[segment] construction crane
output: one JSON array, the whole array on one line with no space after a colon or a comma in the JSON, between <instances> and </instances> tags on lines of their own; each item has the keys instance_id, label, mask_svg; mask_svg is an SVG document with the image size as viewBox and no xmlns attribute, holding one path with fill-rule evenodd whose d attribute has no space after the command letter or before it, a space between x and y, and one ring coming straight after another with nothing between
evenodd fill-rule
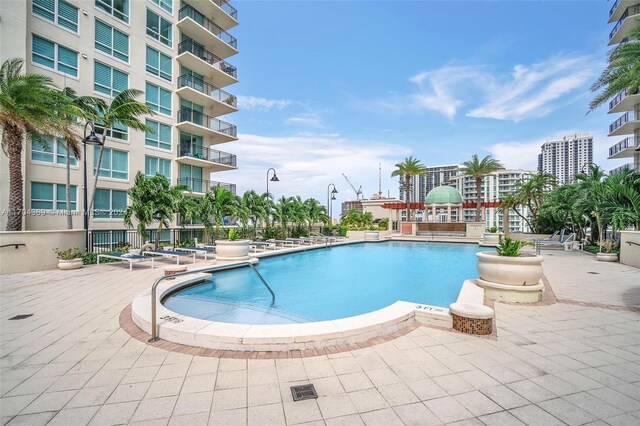
<instances>
[{"instance_id":1,"label":"construction crane","mask_svg":"<svg viewBox=\"0 0 640 426\"><path fill-rule=\"evenodd\" d=\"M353 189L356 194L356 201L360 201L360 198L362 194L362 186L358 187L360 188L356 190L355 186L352 183L347 176L343 173L342 174L342 175L348 183L351 188Z\"/></svg>"}]
</instances>

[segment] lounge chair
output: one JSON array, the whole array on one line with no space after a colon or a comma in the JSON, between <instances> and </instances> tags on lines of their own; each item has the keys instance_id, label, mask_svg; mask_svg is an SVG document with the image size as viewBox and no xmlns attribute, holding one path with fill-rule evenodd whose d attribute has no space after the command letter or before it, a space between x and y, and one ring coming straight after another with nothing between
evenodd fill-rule
<instances>
[{"instance_id":1,"label":"lounge chair","mask_svg":"<svg viewBox=\"0 0 640 426\"><path fill-rule=\"evenodd\" d=\"M562 232L559 240L539 240L540 247L548 249L551 248L563 249L567 251L573 246L573 242L575 238L575 233L572 232L565 236Z\"/></svg>"},{"instance_id":2,"label":"lounge chair","mask_svg":"<svg viewBox=\"0 0 640 426\"><path fill-rule=\"evenodd\" d=\"M192 247L189 246L185 247L178 247L174 250L181 251L183 251L197 254L198 255L203 255L206 262L207 258L207 254L215 254L215 248L205 247Z\"/></svg>"},{"instance_id":3,"label":"lounge chair","mask_svg":"<svg viewBox=\"0 0 640 426\"><path fill-rule=\"evenodd\" d=\"M151 268L154 269L154 258L152 257L131 254L129 253L112 253L110 254L101 254L97 255L97 265L100 265L100 258L112 259L129 262L129 268L131 272L133 263L137 263L145 261L151 260Z\"/></svg>"},{"instance_id":4,"label":"lounge chair","mask_svg":"<svg viewBox=\"0 0 640 426\"><path fill-rule=\"evenodd\" d=\"M295 243L293 242L295 241L286 240L270 239L265 242L274 243L283 247L288 245L289 247L293 247Z\"/></svg>"},{"instance_id":5,"label":"lounge chair","mask_svg":"<svg viewBox=\"0 0 640 426\"><path fill-rule=\"evenodd\" d=\"M252 246L256 249L261 248L263 251L269 249L275 250L278 248L277 247L276 243L272 242L268 242L252 241L250 245L251 246Z\"/></svg>"},{"instance_id":6,"label":"lounge chair","mask_svg":"<svg viewBox=\"0 0 640 426\"><path fill-rule=\"evenodd\" d=\"M178 266L180 263L180 257L185 256L192 256L194 264L196 261L196 253L194 252L175 251L163 250L150 250L142 252L143 255L146 254L171 258L175 258Z\"/></svg>"}]
</instances>

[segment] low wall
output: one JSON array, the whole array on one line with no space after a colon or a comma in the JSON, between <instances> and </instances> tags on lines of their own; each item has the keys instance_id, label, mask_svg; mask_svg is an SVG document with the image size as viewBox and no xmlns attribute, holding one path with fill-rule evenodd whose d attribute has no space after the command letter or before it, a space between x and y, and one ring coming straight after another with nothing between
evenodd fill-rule
<instances>
[{"instance_id":1,"label":"low wall","mask_svg":"<svg viewBox=\"0 0 640 426\"><path fill-rule=\"evenodd\" d=\"M540 240L544 240L550 237L552 235L550 234L545 234L523 233L508 233L505 235L509 237L513 240L522 241L530 241L538 239Z\"/></svg>"},{"instance_id":2,"label":"low wall","mask_svg":"<svg viewBox=\"0 0 640 426\"><path fill-rule=\"evenodd\" d=\"M466 233L466 224L463 222L417 222L417 232L455 232Z\"/></svg>"},{"instance_id":3,"label":"low wall","mask_svg":"<svg viewBox=\"0 0 640 426\"><path fill-rule=\"evenodd\" d=\"M11 244L25 244L24 246L0 248L0 274L19 273L53 269L57 268L57 257L52 248L58 248L62 250L74 247L85 248L85 230L57 230L55 231L20 231L14 232L0 231L0 245Z\"/></svg>"},{"instance_id":4,"label":"low wall","mask_svg":"<svg viewBox=\"0 0 640 426\"><path fill-rule=\"evenodd\" d=\"M347 233L347 237L349 238L360 239L364 239L364 232L366 231L360 231L348 230ZM380 238L381 240L384 236L391 235L393 231L383 230L376 231L379 232Z\"/></svg>"},{"instance_id":5,"label":"low wall","mask_svg":"<svg viewBox=\"0 0 640 426\"><path fill-rule=\"evenodd\" d=\"M472 238L476 238L480 239L483 235L486 230L486 222L465 222L466 226L466 237Z\"/></svg>"},{"instance_id":6,"label":"low wall","mask_svg":"<svg viewBox=\"0 0 640 426\"><path fill-rule=\"evenodd\" d=\"M621 231L620 248L620 258L619 256L620 263L638 268L640 268L640 245L635 245L640 243L640 231ZM636 243L636 244L628 244L630 243Z\"/></svg>"}]
</instances>

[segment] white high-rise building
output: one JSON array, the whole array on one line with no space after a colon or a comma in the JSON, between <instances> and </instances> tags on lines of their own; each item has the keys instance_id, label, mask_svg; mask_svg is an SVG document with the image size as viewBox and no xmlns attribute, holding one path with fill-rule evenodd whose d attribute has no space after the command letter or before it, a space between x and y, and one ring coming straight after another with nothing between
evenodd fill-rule
<instances>
[{"instance_id":1,"label":"white high-rise building","mask_svg":"<svg viewBox=\"0 0 640 426\"><path fill-rule=\"evenodd\" d=\"M167 177L173 185L184 184L190 189L188 196L202 196L210 187L221 183L211 181L211 175L216 172L236 169L236 155L217 150L218 145L238 140L236 126L217 117L237 111L236 97L226 88L238 81L236 68L226 59L238 53L236 38L227 31L238 25L236 9L225 0L2 0L0 4L1 26L1 61L15 57L24 59L23 72L44 74L52 78L57 88L70 87L79 94L100 97L108 103L121 91L128 88L142 90L144 94L140 99L157 112L156 116L141 118L156 134L132 131L125 126L109 129L96 129L99 134L107 133L91 225L92 230L124 229L122 213L127 204L126 190L131 187L138 170L150 176L159 173ZM64 143L49 139L47 148L35 143L28 143L23 152L24 207L26 211L39 210L47 214L25 216L23 226L25 230L66 229L66 217L56 213L65 209L65 192L66 172ZM71 160L71 209L79 213L73 220L75 230L83 228L83 161ZM0 153L0 209L7 209L9 179L7 157ZM98 148L89 145L87 153L90 198ZM5 228L7 216L2 216L0 227ZM222 184L234 192L236 185Z\"/></svg>"},{"instance_id":2,"label":"white high-rise building","mask_svg":"<svg viewBox=\"0 0 640 426\"><path fill-rule=\"evenodd\" d=\"M426 166L426 173L416 176L412 176L411 181L411 192L412 190L411 202L415 202L424 203L427 194L434 188L448 183L452 177L457 175L460 171L461 165L442 165L438 166ZM400 200L406 201L403 183L404 178L400 177L399 181L400 185ZM416 221L421 221L425 220L424 215L424 211L420 210L413 213ZM403 221L405 216L405 212L403 210L402 215Z\"/></svg>"},{"instance_id":3,"label":"white high-rise building","mask_svg":"<svg viewBox=\"0 0 640 426\"><path fill-rule=\"evenodd\" d=\"M619 136L624 137L609 148L609 159L633 158L633 161L610 171L610 174L615 174L626 168L640 170L640 94L638 90L634 92L624 89L611 99L608 105L608 114L623 113L609 126L608 133L609 137ZM639 26L640 10L640 0L617 0L610 9L608 23L616 23L609 35L609 46L640 42L636 40L629 40L629 31Z\"/></svg>"},{"instance_id":4,"label":"white high-rise building","mask_svg":"<svg viewBox=\"0 0 640 426\"><path fill-rule=\"evenodd\" d=\"M541 152L538 157L538 170L554 175L557 179L558 184L563 185L573 182L576 174L580 173L586 165L593 162L593 137L588 133L574 133L576 134L567 135L556 139L548 140L542 145Z\"/></svg>"}]
</instances>

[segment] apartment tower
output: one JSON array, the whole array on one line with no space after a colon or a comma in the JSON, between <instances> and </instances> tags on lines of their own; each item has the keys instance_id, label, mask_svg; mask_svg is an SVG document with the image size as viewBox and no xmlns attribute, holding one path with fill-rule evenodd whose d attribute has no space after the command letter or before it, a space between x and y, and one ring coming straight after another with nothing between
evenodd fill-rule
<instances>
[{"instance_id":1,"label":"apartment tower","mask_svg":"<svg viewBox=\"0 0 640 426\"><path fill-rule=\"evenodd\" d=\"M139 170L148 175L163 174L174 184L187 184L189 196L201 196L213 186L221 184L235 192L235 185L210 181L212 173L236 169L236 156L217 149L219 145L238 140L236 126L218 117L237 111L236 98L227 88L238 81L236 68L226 59L238 53L236 38L227 31L238 24L236 9L225 0L3 0L0 4L2 61L14 57L24 58L24 72L44 74L51 77L58 88L70 87L79 94L100 97L108 103L123 89L134 88L145 92L140 99L157 112L156 116L143 118L156 134L134 131L122 125L109 129L95 128L98 134L107 134L90 229L95 230L123 230L122 212L128 203L126 193ZM36 143L27 143L23 163L25 217L23 230L66 229L66 218L60 212L66 208L65 198L66 164L64 145L60 140L48 140L45 148ZM74 229L82 229L83 184L84 160L71 159L71 208L80 214L74 217ZM89 198L99 149L88 145L86 160L89 182ZM8 181L7 158L2 155L2 166L0 208L7 208ZM0 225L6 226L6 215Z\"/></svg>"},{"instance_id":2,"label":"apartment tower","mask_svg":"<svg viewBox=\"0 0 640 426\"><path fill-rule=\"evenodd\" d=\"M560 185L567 184L573 182L575 175L579 173L584 169L586 165L593 162L593 137L588 133L577 133L546 141L541 148L541 152L538 157L538 171L542 171L554 175Z\"/></svg>"},{"instance_id":3,"label":"apartment tower","mask_svg":"<svg viewBox=\"0 0 640 426\"><path fill-rule=\"evenodd\" d=\"M438 166L426 166L426 173L416 176L412 176L411 181L411 192L412 190L411 202L417 202L424 203L427 195L433 188L447 184L453 176L456 176L460 171L461 165L442 165ZM399 181L400 185L400 200L406 202L405 191L402 185L404 178L400 177ZM417 221L424 221L424 211L416 211L414 214ZM406 213L403 210L402 215L403 221Z\"/></svg>"},{"instance_id":4,"label":"apartment tower","mask_svg":"<svg viewBox=\"0 0 640 426\"><path fill-rule=\"evenodd\" d=\"M623 138L609 148L609 159L619 159L628 158L634 160L610 171L611 175L617 173L626 168L640 170L640 94L637 90L634 92L624 89L613 97L608 104L608 114L621 114L609 127L608 137L619 137ZM639 40L629 40L628 35L631 30L639 26L640 10L640 0L617 0L610 9L608 22L615 24L609 35L609 46L620 45L630 42L635 43Z\"/></svg>"}]
</instances>

